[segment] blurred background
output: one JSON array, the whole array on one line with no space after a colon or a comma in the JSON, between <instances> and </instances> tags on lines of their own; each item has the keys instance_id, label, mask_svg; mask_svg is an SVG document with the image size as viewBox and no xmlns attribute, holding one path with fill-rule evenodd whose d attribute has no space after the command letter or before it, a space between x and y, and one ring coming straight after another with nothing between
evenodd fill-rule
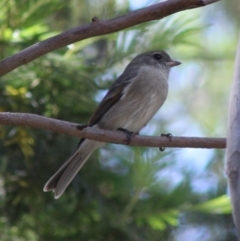
<instances>
[{"instance_id":1,"label":"blurred background","mask_svg":"<svg viewBox=\"0 0 240 241\"><path fill-rule=\"evenodd\" d=\"M79 139L47 131L15 126L0 126L0 240L33 241L45 240L58 241L63 240L116 241L171 240L176 241L195 240L237 240L231 216L231 210L224 167L225 150L186 149L168 148L162 153L156 148L135 148L126 146L109 144L94 153L60 199L55 200L52 193L43 193L42 189L48 179L75 149ZM142 130L141 134L156 135L169 132L177 136L225 137L227 120L229 92L233 75L234 59L238 40L239 28L240 5L238 1L221 1L206 7L180 12L159 21L154 21L129 28L120 32L85 40L65 47L44 56L5 75L0 82L0 112L21 112L32 113L79 123L86 123L109 87L134 56L145 51L163 49L182 64L172 70L169 81L170 86L168 99L150 123ZM0 55L2 60L33 44L76 26L89 23L95 15L101 19L109 19L160 1L130 0L68 0L0 0Z\"/></svg>"}]
</instances>

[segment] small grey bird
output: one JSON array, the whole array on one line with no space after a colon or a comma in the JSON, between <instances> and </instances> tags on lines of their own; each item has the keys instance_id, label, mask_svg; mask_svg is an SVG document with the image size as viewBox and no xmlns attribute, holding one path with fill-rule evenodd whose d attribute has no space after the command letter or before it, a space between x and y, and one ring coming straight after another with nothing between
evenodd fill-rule
<instances>
[{"instance_id":1,"label":"small grey bird","mask_svg":"<svg viewBox=\"0 0 240 241\"><path fill-rule=\"evenodd\" d=\"M109 130L125 130L126 132L137 133L146 125L163 104L166 99L168 92L168 79L171 66L172 67L181 64L180 62L172 60L166 52L162 51L149 51L136 56L128 65L124 71L113 84L103 99L90 119L88 126ZM77 149L60 168L48 181L44 187L44 191L53 191L56 199L60 197L78 172L93 152L95 150L106 143L85 139L81 139Z\"/></svg>"}]
</instances>

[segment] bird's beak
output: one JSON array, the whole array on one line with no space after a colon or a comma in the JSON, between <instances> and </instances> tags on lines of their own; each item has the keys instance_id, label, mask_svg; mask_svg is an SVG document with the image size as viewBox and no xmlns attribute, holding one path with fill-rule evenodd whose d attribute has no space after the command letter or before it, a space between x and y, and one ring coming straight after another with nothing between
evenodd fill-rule
<instances>
[{"instance_id":1,"label":"bird's beak","mask_svg":"<svg viewBox=\"0 0 240 241\"><path fill-rule=\"evenodd\" d=\"M181 62L173 60L169 60L171 61L166 62L166 66L167 65L171 67L173 67L181 64Z\"/></svg>"}]
</instances>

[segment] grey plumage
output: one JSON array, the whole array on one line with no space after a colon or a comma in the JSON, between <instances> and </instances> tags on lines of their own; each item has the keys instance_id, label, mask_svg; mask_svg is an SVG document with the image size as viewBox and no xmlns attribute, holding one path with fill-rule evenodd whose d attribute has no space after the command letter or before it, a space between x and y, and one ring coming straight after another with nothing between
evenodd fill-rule
<instances>
[{"instance_id":1,"label":"grey plumage","mask_svg":"<svg viewBox=\"0 0 240 241\"><path fill-rule=\"evenodd\" d=\"M88 126L110 130L116 130L120 128L126 129L134 133L138 133L149 121L162 105L167 97L168 91L168 79L170 68L181 63L177 61L173 61L167 53L163 51L150 51L136 56L128 65L122 74L117 79L101 102L89 121ZM44 187L44 191L48 191L52 190L55 194L55 198L59 198L95 149L101 147L104 143L90 140L82 139L76 151L47 182Z\"/></svg>"}]
</instances>

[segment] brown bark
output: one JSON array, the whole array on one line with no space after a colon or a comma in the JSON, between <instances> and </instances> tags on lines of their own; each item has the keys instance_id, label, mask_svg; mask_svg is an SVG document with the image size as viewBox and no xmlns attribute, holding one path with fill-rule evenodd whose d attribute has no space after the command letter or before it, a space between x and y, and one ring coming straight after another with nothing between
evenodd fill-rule
<instances>
[{"instance_id":1,"label":"brown bark","mask_svg":"<svg viewBox=\"0 0 240 241\"><path fill-rule=\"evenodd\" d=\"M228 122L228 131L227 138L228 142L227 147L227 160L226 171L228 178L228 182L233 210L233 216L239 238L240 236L240 35L239 37L239 41L237 53L236 57L234 78L231 89L229 105Z\"/></svg>"},{"instance_id":2,"label":"brown bark","mask_svg":"<svg viewBox=\"0 0 240 241\"><path fill-rule=\"evenodd\" d=\"M52 131L73 136L81 137L85 138L99 141L104 142L109 142L119 144L127 144L127 140L125 134L119 131L111 131L96 129L89 127L79 130L79 124L45 117L33 114L19 113L14 113L2 112L0 115L0 124L9 125L17 125L36 128ZM137 135L132 137L129 145L134 146L161 147L170 147L193 148L225 148L226 144L225 138L210 138L188 137L180 137L174 136L174 132L172 137L170 141L169 138L165 137L157 136L145 136Z\"/></svg>"}]
</instances>

